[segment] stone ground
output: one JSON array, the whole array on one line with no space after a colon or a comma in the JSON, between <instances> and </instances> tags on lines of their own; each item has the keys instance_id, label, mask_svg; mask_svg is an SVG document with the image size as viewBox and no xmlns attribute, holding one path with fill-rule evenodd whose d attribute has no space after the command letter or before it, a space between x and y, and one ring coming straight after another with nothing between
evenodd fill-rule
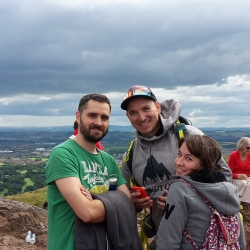
<instances>
[{"instance_id":1,"label":"stone ground","mask_svg":"<svg viewBox=\"0 0 250 250\"><path fill-rule=\"evenodd\" d=\"M0 250L43 250L47 249L47 211L44 209L24 203L15 201L11 201L4 199L0 197ZM36 234L36 243L33 245L25 242L26 232L31 229L31 232Z\"/></svg>"},{"instance_id":2,"label":"stone ground","mask_svg":"<svg viewBox=\"0 0 250 250\"><path fill-rule=\"evenodd\" d=\"M243 216L244 228L246 240L247 245L246 250L250 250L250 204L243 203L242 206L243 204L243 210L242 208L241 212Z\"/></svg>"}]
</instances>

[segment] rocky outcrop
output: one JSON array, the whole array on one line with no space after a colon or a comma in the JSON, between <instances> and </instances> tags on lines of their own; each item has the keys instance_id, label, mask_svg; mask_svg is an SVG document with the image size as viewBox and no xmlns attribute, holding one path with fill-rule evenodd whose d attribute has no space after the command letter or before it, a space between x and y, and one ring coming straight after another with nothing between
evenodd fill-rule
<instances>
[{"instance_id":1,"label":"rocky outcrop","mask_svg":"<svg viewBox=\"0 0 250 250\"><path fill-rule=\"evenodd\" d=\"M47 210L34 206L24 203L16 201L11 201L4 199L0 197L0 250L27 250L31 249L38 250L43 250L47 249ZM34 245L25 242L26 234L28 230L36 234L36 242Z\"/></svg>"},{"instance_id":2,"label":"rocky outcrop","mask_svg":"<svg viewBox=\"0 0 250 250\"><path fill-rule=\"evenodd\" d=\"M241 211L241 213L243 216L244 228L246 240L246 250L249 250L250 248L250 204L249 204L242 202L242 207L243 207Z\"/></svg>"}]
</instances>

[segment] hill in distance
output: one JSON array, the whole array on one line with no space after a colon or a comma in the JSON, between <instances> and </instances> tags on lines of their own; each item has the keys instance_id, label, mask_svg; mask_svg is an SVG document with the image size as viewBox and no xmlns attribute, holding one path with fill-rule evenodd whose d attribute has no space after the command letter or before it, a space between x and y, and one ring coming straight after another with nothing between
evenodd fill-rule
<instances>
[{"instance_id":1,"label":"hill in distance","mask_svg":"<svg viewBox=\"0 0 250 250\"><path fill-rule=\"evenodd\" d=\"M63 126L43 127L18 127L1 127L0 125L0 131L6 132L17 131L50 131L54 132L58 131L67 132L72 131L73 133L73 127L71 126ZM201 128L198 129L201 129L203 131L249 131L250 129L250 127L230 127L232 128L226 127L205 127ZM126 131L133 132L136 130L131 126L109 125L109 131L113 132L116 131Z\"/></svg>"},{"instance_id":2,"label":"hill in distance","mask_svg":"<svg viewBox=\"0 0 250 250\"><path fill-rule=\"evenodd\" d=\"M71 126L63 126L45 127L1 127L0 125L0 131L6 132L17 131L50 131L54 132L59 131L65 132L72 131L73 134L73 127ZM136 130L131 126L109 125L109 131L130 131L132 132Z\"/></svg>"}]
</instances>

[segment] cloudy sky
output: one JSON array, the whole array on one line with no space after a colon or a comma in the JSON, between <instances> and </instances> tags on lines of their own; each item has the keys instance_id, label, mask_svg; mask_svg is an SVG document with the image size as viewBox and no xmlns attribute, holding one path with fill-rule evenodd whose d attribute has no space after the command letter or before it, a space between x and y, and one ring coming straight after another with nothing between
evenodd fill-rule
<instances>
[{"instance_id":1,"label":"cloudy sky","mask_svg":"<svg viewBox=\"0 0 250 250\"><path fill-rule=\"evenodd\" d=\"M159 101L166 99L178 99L183 105L182 115L188 118L198 127L236 127L243 126L250 127L250 0L244 0L126 0L14 0L8 1L0 0L0 127L7 126L58 126L73 125L79 100L85 94L95 92L105 94L110 98L112 106L111 125L129 125L125 112L120 109L121 100L131 85L145 85L151 87Z\"/></svg>"}]
</instances>

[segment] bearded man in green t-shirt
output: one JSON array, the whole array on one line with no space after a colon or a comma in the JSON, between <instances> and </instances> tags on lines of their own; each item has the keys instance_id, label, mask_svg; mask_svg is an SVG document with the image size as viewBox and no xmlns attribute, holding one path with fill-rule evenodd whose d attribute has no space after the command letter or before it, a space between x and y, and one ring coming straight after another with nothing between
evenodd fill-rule
<instances>
[{"instance_id":1,"label":"bearded man in green t-shirt","mask_svg":"<svg viewBox=\"0 0 250 250\"><path fill-rule=\"evenodd\" d=\"M130 199L131 195L125 184L126 183L114 158L108 154L96 148L96 142L100 141L108 132L109 121L111 109L110 101L106 96L98 94L90 94L82 97L79 103L78 109L76 113L76 120L79 126L79 130L78 134L74 139L65 141L54 148L46 165L46 178L48 202L48 250L74 250L74 223L76 214L82 221L97 223L105 220L105 209L103 203L97 199L94 200L88 199L87 194L83 196L82 186L91 193L95 193L99 194L108 191L109 185L108 179L111 174L116 174L117 178L117 189L126 193Z\"/></svg>"}]
</instances>

